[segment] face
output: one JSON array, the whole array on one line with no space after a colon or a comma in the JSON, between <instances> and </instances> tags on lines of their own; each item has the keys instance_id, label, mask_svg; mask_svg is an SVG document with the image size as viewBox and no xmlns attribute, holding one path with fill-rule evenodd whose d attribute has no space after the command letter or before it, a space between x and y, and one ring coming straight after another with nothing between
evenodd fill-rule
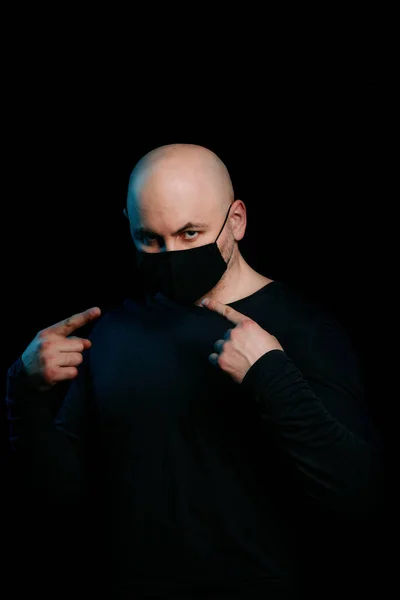
<instances>
[{"instance_id":1,"label":"face","mask_svg":"<svg viewBox=\"0 0 400 600\"><path fill-rule=\"evenodd\" d=\"M186 201L165 204L152 202L140 204L140 208L135 207L139 205L130 206L129 215L131 234L136 247L140 251L149 253L190 249L210 243L214 243L222 227L227 213L230 207L230 213L224 228L217 242L220 248L225 246L228 238L232 238L229 227L230 218L234 211L234 207L226 204L208 202L204 199L203 203Z\"/></svg>"},{"instance_id":2,"label":"face","mask_svg":"<svg viewBox=\"0 0 400 600\"><path fill-rule=\"evenodd\" d=\"M176 159L172 157L157 163L155 169L151 164L141 171L130 183L127 202L131 233L136 247L139 251L149 253L167 252L190 249L209 244L214 243L223 226L226 215L230 206L228 219L217 241L222 254L230 250L230 255L236 240L244 236L237 230L242 228L244 207L240 199L229 205L229 198L233 191L214 163L204 158L181 156Z\"/></svg>"}]
</instances>

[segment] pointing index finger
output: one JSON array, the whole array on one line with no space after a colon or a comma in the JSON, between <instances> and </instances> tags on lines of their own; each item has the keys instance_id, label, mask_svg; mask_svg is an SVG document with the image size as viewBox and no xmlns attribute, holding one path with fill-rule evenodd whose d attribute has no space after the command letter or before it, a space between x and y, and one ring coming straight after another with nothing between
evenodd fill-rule
<instances>
[{"instance_id":1,"label":"pointing index finger","mask_svg":"<svg viewBox=\"0 0 400 600\"><path fill-rule=\"evenodd\" d=\"M100 307L92 307L92 308L72 316L59 322L48 328L48 330L54 333L61 335L67 336L71 334L72 332L88 323L90 321L95 319L99 317L101 313Z\"/></svg>"},{"instance_id":2,"label":"pointing index finger","mask_svg":"<svg viewBox=\"0 0 400 600\"><path fill-rule=\"evenodd\" d=\"M222 303L218 301L209 299L205 299L202 303L210 310L218 313L236 325L246 320L249 320L249 317Z\"/></svg>"}]
</instances>

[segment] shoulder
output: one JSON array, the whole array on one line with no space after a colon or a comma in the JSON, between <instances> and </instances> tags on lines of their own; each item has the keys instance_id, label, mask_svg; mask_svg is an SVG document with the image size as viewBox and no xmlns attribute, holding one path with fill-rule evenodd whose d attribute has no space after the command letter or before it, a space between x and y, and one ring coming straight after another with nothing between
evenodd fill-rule
<instances>
[{"instance_id":1,"label":"shoulder","mask_svg":"<svg viewBox=\"0 0 400 600\"><path fill-rule=\"evenodd\" d=\"M354 353L354 343L352 338L343 326L329 310L309 294L305 294L286 282L276 282L272 300L271 313L272 321L276 320L279 325L279 333L281 337L295 353L303 356L310 354L315 356L316 351L321 355L332 352L339 353L343 351L347 356Z\"/></svg>"},{"instance_id":2,"label":"shoulder","mask_svg":"<svg viewBox=\"0 0 400 600\"><path fill-rule=\"evenodd\" d=\"M326 308L310 295L302 292L297 288L286 282L278 281L274 281L271 287L271 292L269 300L270 310L271 314L276 316L282 323L286 324L286 328L293 330L293 328L307 330L313 328L326 321L336 321Z\"/></svg>"}]
</instances>

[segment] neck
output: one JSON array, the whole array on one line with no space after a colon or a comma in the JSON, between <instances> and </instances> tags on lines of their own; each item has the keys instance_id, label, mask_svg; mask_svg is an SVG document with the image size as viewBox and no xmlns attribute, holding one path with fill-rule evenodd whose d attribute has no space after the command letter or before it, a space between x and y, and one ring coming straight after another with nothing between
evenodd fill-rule
<instances>
[{"instance_id":1,"label":"neck","mask_svg":"<svg viewBox=\"0 0 400 600\"><path fill-rule=\"evenodd\" d=\"M228 304L249 296L273 281L254 270L246 262L236 246L237 256L233 256L230 264L224 275L215 287L209 292L197 300L195 303L198 307L205 297L218 301L224 304Z\"/></svg>"}]
</instances>

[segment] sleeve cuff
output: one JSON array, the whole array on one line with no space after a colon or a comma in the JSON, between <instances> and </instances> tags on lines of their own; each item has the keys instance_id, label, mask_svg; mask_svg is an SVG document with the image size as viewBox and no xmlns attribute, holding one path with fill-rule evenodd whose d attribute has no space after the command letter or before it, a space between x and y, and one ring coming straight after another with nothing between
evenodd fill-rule
<instances>
[{"instance_id":1,"label":"sleeve cuff","mask_svg":"<svg viewBox=\"0 0 400 600\"><path fill-rule=\"evenodd\" d=\"M309 396L310 392L307 383L302 374L284 351L278 350L272 350L261 357L254 363L247 373L241 384L246 392L254 397L254 398L261 406L261 410L270 418L278 420L283 417L288 410L290 410L294 392L302 392L307 391Z\"/></svg>"},{"instance_id":2,"label":"sleeve cuff","mask_svg":"<svg viewBox=\"0 0 400 600\"><path fill-rule=\"evenodd\" d=\"M56 391L54 388L46 392L40 392L33 387L26 372L20 355L17 360L12 364L7 373L7 401L22 407L43 406L48 406Z\"/></svg>"},{"instance_id":3,"label":"sleeve cuff","mask_svg":"<svg viewBox=\"0 0 400 600\"><path fill-rule=\"evenodd\" d=\"M250 368L246 374L241 384L245 389L247 391L255 393L266 384L278 374L286 374L287 363L291 362L285 352L277 349L268 352L261 356Z\"/></svg>"}]
</instances>

